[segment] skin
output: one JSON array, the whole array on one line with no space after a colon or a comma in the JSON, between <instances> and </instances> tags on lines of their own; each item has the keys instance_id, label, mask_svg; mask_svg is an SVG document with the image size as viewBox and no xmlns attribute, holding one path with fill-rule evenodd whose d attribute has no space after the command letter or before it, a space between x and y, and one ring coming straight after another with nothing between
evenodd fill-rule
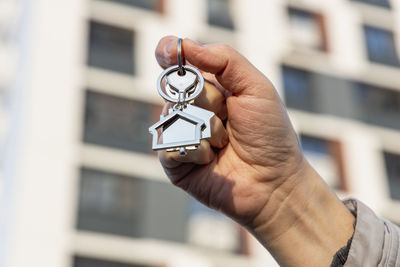
<instances>
[{"instance_id":1,"label":"skin","mask_svg":"<svg viewBox=\"0 0 400 267\"><path fill-rule=\"evenodd\" d=\"M189 39L184 39L183 49L186 60L200 70L207 81L201 94L194 103L203 108L214 111L216 115L211 122L212 138L207 140L202 140L200 147L194 151L189 151L187 156L183 157L176 152L159 151L159 159L166 173L173 184L181 188L209 207L224 213L243 226L258 239L282 266L329 266L336 251L345 245L352 235L354 218L332 191L328 188L321 178L309 164L302 153L297 138L285 109L272 83L245 58L229 46L219 44L209 45L201 45ZM161 67L165 68L176 64L177 37L168 36L161 39L156 49L156 58ZM164 111L169 107L166 103ZM223 120L227 121L224 128Z\"/></svg>"}]
</instances>

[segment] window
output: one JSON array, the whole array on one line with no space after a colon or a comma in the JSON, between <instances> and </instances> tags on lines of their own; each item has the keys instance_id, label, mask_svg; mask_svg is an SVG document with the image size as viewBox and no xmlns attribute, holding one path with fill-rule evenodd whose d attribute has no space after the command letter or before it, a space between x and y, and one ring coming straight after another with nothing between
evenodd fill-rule
<instances>
[{"instance_id":1,"label":"window","mask_svg":"<svg viewBox=\"0 0 400 267\"><path fill-rule=\"evenodd\" d=\"M389 0L353 0L351 1L361 2L367 4L369 4L377 6L386 8L390 8L391 6Z\"/></svg>"},{"instance_id":2,"label":"window","mask_svg":"<svg viewBox=\"0 0 400 267\"><path fill-rule=\"evenodd\" d=\"M207 8L208 6L208 24L228 29L234 29L234 24L232 19L231 10L231 5L230 0L208 0L207 3L208 3Z\"/></svg>"},{"instance_id":3,"label":"window","mask_svg":"<svg viewBox=\"0 0 400 267\"><path fill-rule=\"evenodd\" d=\"M247 245L245 237L236 223L224 216L202 205L179 189L168 183L133 177L126 175L84 167L80 172L80 180L77 223L77 229L82 230L104 233L136 238L150 238L185 243L196 246L216 250L223 252L245 254Z\"/></svg>"},{"instance_id":4,"label":"window","mask_svg":"<svg viewBox=\"0 0 400 267\"><path fill-rule=\"evenodd\" d=\"M388 179L390 192L390 195L393 199L400 200L400 154L395 154L387 152L384 152L384 157L386 169L386 171Z\"/></svg>"},{"instance_id":5,"label":"window","mask_svg":"<svg viewBox=\"0 0 400 267\"><path fill-rule=\"evenodd\" d=\"M325 22L324 17L320 14L299 9L295 8L289 8L288 11L289 15L290 29L290 35L293 43L295 47L309 48L317 50L327 51L328 49L327 38L325 28Z\"/></svg>"},{"instance_id":6,"label":"window","mask_svg":"<svg viewBox=\"0 0 400 267\"><path fill-rule=\"evenodd\" d=\"M400 65L393 34L392 32L387 30L372 26L364 26L364 31L367 51L368 55L368 59L372 62L379 63L387 65L396 66Z\"/></svg>"},{"instance_id":7,"label":"window","mask_svg":"<svg viewBox=\"0 0 400 267\"><path fill-rule=\"evenodd\" d=\"M130 236L139 236L143 231L140 224L140 217L142 216L143 208L141 201L145 192L143 191L144 181L140 179L89 169L81 169L81 175L79 201L78 229L97 231Z\"/></svg>"},{"instance_id":8,"label":"window","mask_svg":"<svg viewBox=\"0 0 400 267\"><path fill-rule=\"evenodd\" d=\"M285 102L287 107L313 113L328 114L340 117L361 121L366 123L389 128L400 129L400 92L392 89L378 87L363 83L346 80L323 74L311 72L287 66L282 66L282 74L285 97Z\"/></svg>"},{"instance_id":9,"label":"window","mask_svg":"<svg viewBox=\"0 0 400 267\"><path fill-rule=\"evenodd\" d=\"M115 148L144 153L151 153L151 137L148 131L149 126L157 119L155 114L159 114L159 107L146 103L135 100L127 99L106 94L94 92L89 90L86 95L83 142Z\"/></svg>"},{"instance_id":10,"label":"window","mask_svg":"<svg viewBox=\"0 0 400 267\"><path fill-rule=\"evenodd\" d=\"M163 12L163 0L105 0L103 1L107 1L119 3L131 6L142 8L144 9L157 11L161 13Z\"/></svg>"},{"instance_id":11,"label":"window","mask_svg":"<svg viewBox=\"0 0 400 267\"><path fill-rule=\"evenodd\" d=\"M144 237L168 240L178 242L185 242L186 238L186 234L183 230L186 226L186 196L183 192L169 184L161 182L142 179L120 174L87 168L82 168L81 172L79 194L79 204L77 220L77 228L81 230L85 230L126 236L140 238Z\"/></svg>"},{"instance_id":12,"label":"window","mask_svg":"<svg viewBox=\"0 0 400 267\"><path fill-rule=\"evenodd\" d=\"M190 197L189 201L188 232L188 242L193 245L223 251L239 253L243 254L244 241L241 235L241 230L237 224L225 216L215 211L208 208Z\"/></svg>"},{"instance_id":13,"label":"window","mask_svg":"<svg viewBox=\"0 0 400 267\"><path fill-rule=\"evenodd\" d=\"M128 74L135 74L134 57L134 33L130 30L104 24L92 21L90 24L90 30L88 52L88 65L95 67Z\"/></svg>"},{"instance_id":14,"label":"window","mask_svg":"<svg viewBox=\"0 0 400 267\"><path fill-rule=\"evenodd\" d=\"M80 256L75 256L73 266L76 267L155 267L157 266L153 266L138 264L126 263L107 260L102 259L98 259Z\"/></svg>"},{"instance_id":15,"label":"window","mask_svg":"<svg viewBox=\"0 0 400 267\"><path fill-rule=\"evenodd\" d=\"M311 85L310 74L306 71L290 67L283 66L282 70L283 78L283 83L285 91L285 101L287 106L291 108L299 109L303 110L312 111L313 109L313 101L312 99L313 95Z\"/></svg>"},{"instance_id":16,"label":"window","mask_svg":"<svg viewBox=\"0 0 400 267\"><path fill-rule=\"evenodd\" d=\"M346 182L344 176L344 172L341 148L340 143L336 141L324 139L312 136L306 135L301 135L300 137L302 149L306 157L310 163L317 171L327 183L331 187L335 189L342 190L346 190L347 188Z\"/></svg>"},{"instance_id":17,"label":"window","mask_svg":"<svg viewBox=\"0 0 400 267\"><path fill-rule=\"evenodd\" d=\"M400 92L398 91L374 86L362 83L355 83L354 94L354 103L356 104L359 114L359 119L366 122L385 127L391 127L396 129L400 129Z\"/></svg>"}]
</instances>

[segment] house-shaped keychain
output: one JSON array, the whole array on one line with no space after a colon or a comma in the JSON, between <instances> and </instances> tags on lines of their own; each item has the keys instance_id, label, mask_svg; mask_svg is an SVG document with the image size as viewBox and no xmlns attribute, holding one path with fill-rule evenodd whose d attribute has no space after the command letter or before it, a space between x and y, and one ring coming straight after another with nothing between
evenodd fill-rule
<instances>
[{"instance_id":1,"label":"house-shaped keychain","mask_svg":"<svg viewBox=\"0 0 400 267\"><path fill-rule=\"evenodd\" d=\"M154 150L167 149L170 151L178 150L183 147L189 150L197 148L200 144L200 141L202 137L202 131L206 126L203 120L176 109L167 116L160 115L160 120L149 128L150 133L153 135L152 147Z\"/></svg>"},{"instance_id":2,"label":"house-shaped keychain","mask_svg":"<svg viewBox=\"0 0 400 267\"><path fill-rule=\"evenodd\" d=\"M200 144L201 139L205 139L211 137L210 120L214 115L214 113L204 109L192 105L188 105L183 111L177 110L169 109L169 114L166 116L160 115L160 121L156 123L149 128L150 133L153 135L152 140L152 146L154 150L167 149L167 151L178 151L182 146L187 150L195 150Z\"/></svg>"}]
</instances>

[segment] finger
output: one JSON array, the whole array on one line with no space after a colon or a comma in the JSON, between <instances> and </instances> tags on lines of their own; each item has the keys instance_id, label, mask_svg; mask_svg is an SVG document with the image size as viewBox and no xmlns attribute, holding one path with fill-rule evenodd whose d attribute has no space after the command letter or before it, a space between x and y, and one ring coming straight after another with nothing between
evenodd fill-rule
<instances>
[{"instance_id":1,"label":"finger","mask_svg":"<svg viewBox=\"0 0 400 267\"><path fill-rule=\"evenodd\" d=\"M197 98L195 98L194 103L195 105L211 111L213 112L219 117L223 120L226 119L226 107L225 98L221 91L217 89L215 85L207 81L205 81L203 90Z\"/></svg>"},{"instance_id":2,"label":"finger","mask_svg":"<svg viewBox=\"0 0 400 267\"><path fill-rule=\"evenodd\" d=\"M177 167L175 167L169 168L164 166L164 170L171 182L176 185L180 181L192 171L197 165L193 163L178 163L181 164Z\"/></svg>"},{"instance_id":3,"label":"finger","mask_svg":"<svg viewBox=\"0 0 400 267\"><path fill-rule=\"evenodd\" d=\"M220 91L222 95L226 98L232 95L232 93L224 88L223 87L218 81L215 77L215 75L210 73L206 72L200 70L205 80L206 81L212 84Z\"/></svg>"},{"instance_id":4,"label":"finger","mask_svg":"<svg viewBox=\"0 0 400 267\"><path fill-rule=\"evenodd\" d=\"M228 137L225 127L224 127L222 122L217 116L213 116L210 121L211 132L211 136L208 140L211 146L215 147L220 149L226 146L229 140Z\"/></svg>"},{"instance_id":5,"label":"finger","mask_svg":"<svg viewBox=\"0 0 400 267\"><path fill-rule=\"evenodd\" d=\"M171 107L172 109L174 104L170 102L165 102L165 103L162 110L162 114L165 116L169 115L168 114L168 111Z\"/></svg>"},{"instance_id":6,"label":"finger","mask_svg":"<svg viewBox=\"0 0 400 267\"><path fill-rule=\"evenodd\" d=\"M243 94L262 97L265 97L266 91L274 91L274 88L267 78L252 65L248 60L233 49L228 46L219 44L207 45L201 45L187 38L183 42L183 49L185 58L192 64L204 71L213 73L219 82L225 89L229 90L234 94ZM173 36L168 36L161 39L156 49L156 58L161 66L169 66L177 63L177 38Z\"/></svg>"},{"instance_id":7,"label":"finger","mask_svg":"<svg viewBox=\"0 0 400 267\"><path fill-rule=\"evenodd\" d=\"M210 143L206 140L201 140L200 144L196 150L188 150L187 155L183 156L179 155L179 152L168 152L164 150L160 150L158 153L160 161L164 167L170 168L174 168L178 167L183 163L192 163L201 165L210 163L214 158L215 154L211 148Z\"/></svg>"}]
</instances>

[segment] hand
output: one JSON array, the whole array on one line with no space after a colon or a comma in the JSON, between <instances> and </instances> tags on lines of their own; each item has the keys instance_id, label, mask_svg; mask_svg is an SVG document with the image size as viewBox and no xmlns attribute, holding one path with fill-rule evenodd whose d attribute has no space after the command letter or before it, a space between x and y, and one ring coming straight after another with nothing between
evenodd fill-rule
<instances>
[{"instance_id":1,"label":"hand","mask_svg":"<svg viewBox=\"0 0 400 267\"><path fill-rule=\"evenodd\" d=\"M186 38L182 43L186 59L192 64L202 70L204 75L210 82L206 82L203 94L196 100L196 104L203 108L214 111L220 116L214 118L212 128L213 132L210 140L203 140L199 149L195 151L189 151L187 157L180 157L178 153L160 152L160 159L168 175L174 184L184 189L200 201L208 206L223 212L244 225L251 224L267 204L272 193L288 179L301 169L304 163L295 134L282 104L273 86L266 77L255 68L243 57L226 45L214 45L202 46ZM168 37L161 40L155 52L159 63L164 68L176 63L176 38ZM226 131L220 119L225 119L227 114ZM170 51L166 52L168 44Z\"/></svg>"},{"instance_id":2,"label":"hand","mask_svg":"<svg viewBox=\"0 0 400 267\"><path fill-rule=\"evenodd\" d=\"M273 254L282 239L301 219L301 212L309 210L312 193L326 187L319 177L306 161L300 150L297 138L280 98L270 81L238 52L225 45L201 45L186 38L183 42L184 54L188 62L201 70L207 81L202 94L196 100L195 104L203 108L214 111L217 115L212 122L212 137L208 140L202 140L200 147L194 151L189 151L187 156L182 157L176 152L159 152L159 158L168 176L175 185L182 188L201 202L214 209L221 211L251 231ZM156 57L160 65L165 68L176 64L176 38L170 36L162 39L156 49ZM333 207L344 207L334 196ZM285 257L280 257L279 251L274 254L279 261L285 263ZM226 119L226 129L221 122Z\"/></svg>"}]
</instances>

